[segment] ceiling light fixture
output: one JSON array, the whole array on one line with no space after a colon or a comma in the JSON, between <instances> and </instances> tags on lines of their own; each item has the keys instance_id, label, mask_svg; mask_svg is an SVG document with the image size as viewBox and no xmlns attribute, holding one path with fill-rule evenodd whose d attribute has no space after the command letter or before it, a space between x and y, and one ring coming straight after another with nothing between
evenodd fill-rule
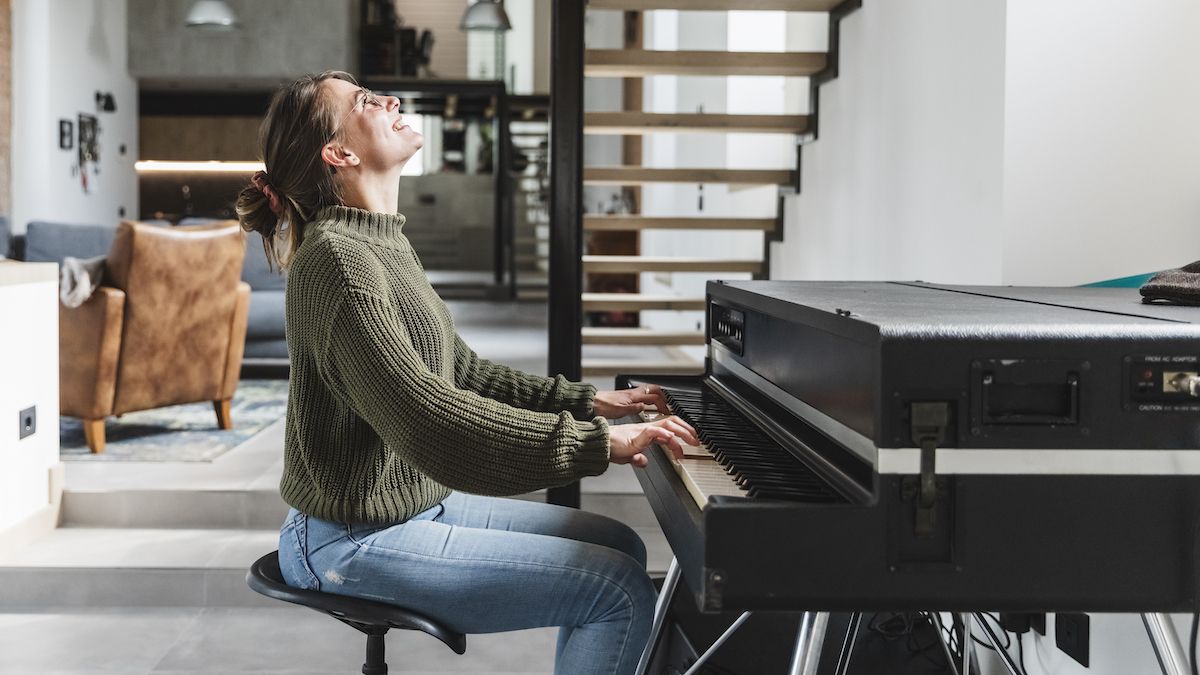
<instances>
[{"instance_id":1,"label":"ceiling light fixture","mask_svg":"<svg viewBox=\"0 0 1200 675\"><path fill-rule=\"evenodd\" d=\"M197 0L193 5L186 18L186 25L190 28L213 31L229 31L239 28L239 23L234 12L224 0Z\"/></svg>"}]
</instances>

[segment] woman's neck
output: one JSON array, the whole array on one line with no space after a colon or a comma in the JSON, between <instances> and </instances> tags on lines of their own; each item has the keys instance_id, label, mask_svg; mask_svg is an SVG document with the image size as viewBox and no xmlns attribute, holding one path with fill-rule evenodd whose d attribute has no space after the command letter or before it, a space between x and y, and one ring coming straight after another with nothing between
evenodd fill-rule
<instances>
[{"instance_id":1,"label":"woman's neck","mask_svg":"<svg viewBox=\"0 0 1200 675\"><path fill-rule=\"evenodd\" d=\"M388 214L398 214L399 171L394 174L360 174L347 178L342 185L342 204L373 212Z\"/></svg>"}]
</instances>

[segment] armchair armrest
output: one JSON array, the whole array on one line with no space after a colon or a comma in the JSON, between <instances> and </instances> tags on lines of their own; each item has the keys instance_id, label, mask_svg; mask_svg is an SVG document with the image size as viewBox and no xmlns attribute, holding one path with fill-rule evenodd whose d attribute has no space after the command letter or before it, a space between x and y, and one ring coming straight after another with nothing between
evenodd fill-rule
<instances>
[{"instance_id":1,"label":"armchair armrest","mask_svg":"<svg viewBox=\"0 0 1200 675\"><path fill-rule=\"evenodd\" d=\"M229 342L220 399L231 399L235 391L240 377L240 369L243 358L248 321L248 316L251 291L251 286L245 282L239 282L233 315L230 329Z\"/></svg>"},{"instance_id":2,"label":"armchair armrest","mask_svg":"<svg viewBox=\"0 0 1200 675\"><path fill-rule=\"evenodd\" d=\"M68 308L60 303L60 414L88 419L100 419L112 414L126 295L124 291L108 287L99 287L87 302L76 308Z\"/></svg>"}]
</instances>

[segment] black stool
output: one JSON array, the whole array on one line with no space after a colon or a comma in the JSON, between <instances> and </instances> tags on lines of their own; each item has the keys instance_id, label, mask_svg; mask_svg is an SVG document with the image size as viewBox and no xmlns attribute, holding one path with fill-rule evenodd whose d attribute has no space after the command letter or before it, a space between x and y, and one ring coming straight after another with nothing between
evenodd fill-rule
<instances>
[{"instance_id":1,"label":"black stool","mask_svg":"<svg viewBox=\"0 0 1200 675\"><path fill-rule=\"evenodd\" d=\"M362 668L363 675L387 675L384 636L391 628L422 631L440 640L457 654L465 653L466 646L465 635L456 632L418 613L396 606L377 601L296 588L286 585L279 568L277 550L264 556L253 563L247 575L247 583L251 589L265 596L308 607L329 615L367 635L366 660Z\"/></svg>"}]
</instances>

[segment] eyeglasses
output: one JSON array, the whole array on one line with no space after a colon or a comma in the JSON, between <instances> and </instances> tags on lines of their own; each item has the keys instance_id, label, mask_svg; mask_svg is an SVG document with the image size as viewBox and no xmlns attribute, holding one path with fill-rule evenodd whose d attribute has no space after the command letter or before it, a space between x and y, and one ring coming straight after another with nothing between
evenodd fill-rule
<instances>
[{"instance_id":1,"label":"eyeglasses","mask_svg":"<svg viewBox=\"0 0 1200 675\"><path fill-rule=\"evenodd\" d=\"M385 104L382 98L372 91L364 87L361 87L353 105L343 118L338 123L334 131L330 136L327 143L334 139L342 127L354 112L360 108L364 113L369 107L378 108L384 108Z\"/></svg>"}]
</instances>

